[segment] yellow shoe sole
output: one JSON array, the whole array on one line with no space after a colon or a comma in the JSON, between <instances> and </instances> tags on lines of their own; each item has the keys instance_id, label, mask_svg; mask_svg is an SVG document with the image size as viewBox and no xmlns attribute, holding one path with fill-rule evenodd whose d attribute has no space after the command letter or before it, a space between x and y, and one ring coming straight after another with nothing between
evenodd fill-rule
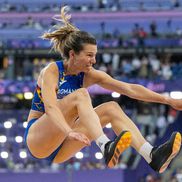
<instances>
[{"instance_id":1,"label":"yellow shoe sole","mask_svg":"<svg viewBox=\"0 0 182 182\"><path fill-rule=\"evenodd\" d=\"M130 132L128 131L124 133L121 137L117 144L113 155L108 164L109 169L110 168L113 168L117 163L118 165L118 161L121 154L131 145L132 137Z\"/></svg>"},{"instance_id":2,"label":"yellow shoe sole","mask_svg":"<svg viewBox=\"0 0 182 182\"><path fill-rule=\"evenodd\" d=\"M181 146L181 134L178 132L177 132L175 137L173 145L172 152L168 159L167 160L161 167L159 171L159 173L163 173L166 169L170 163L173 158L179 153Z\"/></svg>"}]
</instances>

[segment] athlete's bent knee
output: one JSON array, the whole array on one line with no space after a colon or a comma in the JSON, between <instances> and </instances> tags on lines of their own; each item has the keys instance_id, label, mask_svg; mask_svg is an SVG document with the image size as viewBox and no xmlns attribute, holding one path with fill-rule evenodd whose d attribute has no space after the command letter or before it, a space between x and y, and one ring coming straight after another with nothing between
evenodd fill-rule
<instances>
[{"instance_id":1,"label":"athlete's bent knee","mask_svg":"<svg viewBox=\"0 0 182 182\"><path fill-rule=\"evenodd\" d=\"M88 89L82 88L81 88L77 90L77 94L76 97L78 102L85 100L89 100L90 102L90 96L87 90Z\"/></svg>"},{"instance_id":2,"label":"athlete's bent knee","mask_svg":"<svg viewBox=\"0 0 182 182\"><path fill-rule=\"evenodd\" d=\"M120 106L117 102L113 101L109 101L108 103L107 101L107 107L111 110L120 108Z\"/></svg>"},{"instance_id":3,"label":"athlete's bent knee","mask_svg":"<svg viewBox=\"0 0 182 182\"><path fill-rule=\"evenodd\" d=\"M106 103L104 109L105 107L105 113L109 115L110 115L113 114L111 115L115 114L116 109L117 110L120 110L121 113L122 110L120 106L117 102L113 101L108 102Z\"/></svg>"}]
</instances>

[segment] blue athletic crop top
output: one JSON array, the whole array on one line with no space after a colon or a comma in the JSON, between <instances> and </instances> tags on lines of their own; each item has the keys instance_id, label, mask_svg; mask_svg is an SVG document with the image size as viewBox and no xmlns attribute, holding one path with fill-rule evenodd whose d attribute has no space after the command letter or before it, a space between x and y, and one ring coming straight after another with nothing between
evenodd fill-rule
<instances>
[{"instance_id":1,"label":"blue athletic crop top","mask_svg":"<svg viewBox=\"0 0 182 182\"><path fill-rule=\"evenodd\" d=\"M64 70L64 68L63 61L56 61L57 66L59 71L59 75L58 88L56 92L57 92L57 99L61 99L67 95L82 87L83 85L83 81L84 73L82 72L77 75L65 75ZM34 92L34 96L32 100L32 105L31 109L34 110L42 112L46 112L45 111L44 105L41 93L41 88L37 85Z\"/></svg>"}]
</instances>

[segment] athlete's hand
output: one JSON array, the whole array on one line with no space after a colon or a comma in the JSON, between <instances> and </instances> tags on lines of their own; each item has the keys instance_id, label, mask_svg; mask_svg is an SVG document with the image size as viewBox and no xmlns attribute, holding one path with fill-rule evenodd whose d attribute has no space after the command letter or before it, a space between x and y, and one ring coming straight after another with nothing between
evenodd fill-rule
<instances>
[{"instance_id":1,"label":"athlete's hand","mask_svg":"<svg viewBox=\"0 0 182 182\"><path fill-rule=\"evenodd\" d=\"M87 145L88 147L91 143L87 136L82 133L74 132L76 131L72 131L70 132L69 132L68 136L70 139L77 140Z\"/></svg>"},{"instance_id":2,"label":"athlete's hand","mask_svg":"<svg viewBox=\"0 0 182 182\"><path fill-rule=\"evenodd\" d=\"M175 99L169 98L168 101L170 106L177 110L182 110L182 99Z\"/></svg>"}]
</instances>

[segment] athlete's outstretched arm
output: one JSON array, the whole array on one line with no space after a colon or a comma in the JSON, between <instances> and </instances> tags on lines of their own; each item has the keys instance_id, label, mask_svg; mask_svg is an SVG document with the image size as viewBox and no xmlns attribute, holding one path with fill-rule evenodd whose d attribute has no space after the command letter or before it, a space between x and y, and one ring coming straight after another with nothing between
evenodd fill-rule
<instances>
[{"instance_id":1,"label":"athlete's outstretched arm","mask_svg":"<svg viewBox=\"0 0 182 182\"><path fill-rule=\"evenodd\" d=\"M135 99L149 102L153 102L167 104L178 110L182 110L182 100L173 99L169 97L165 96L162 95L148 89L141 85L137 84L132 84L116 80L117 79L114 79L106 73L102 71L99 71L94 69L89 73L89 77L92 78L92 82L92 83L90 81L91 79L88 80L89 84L97 84L107 89L112 90L119 93Z\"/></svg>"}]
</instances>

